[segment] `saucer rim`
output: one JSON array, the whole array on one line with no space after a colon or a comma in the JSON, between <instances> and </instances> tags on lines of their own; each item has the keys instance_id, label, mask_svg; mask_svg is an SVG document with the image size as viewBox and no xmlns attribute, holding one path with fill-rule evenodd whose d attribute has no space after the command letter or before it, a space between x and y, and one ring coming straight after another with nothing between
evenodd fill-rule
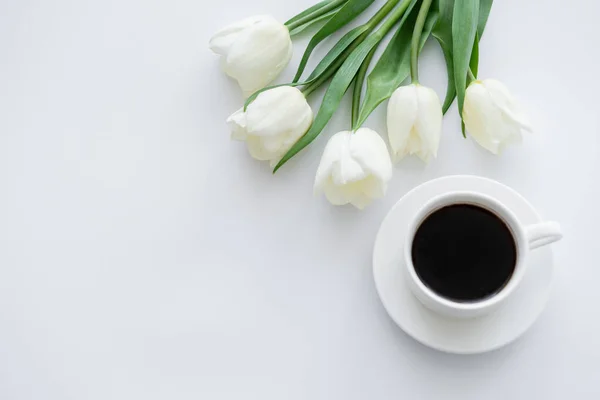
<instances>
[{"instance_id":1,"label":"saucer rim","mask_svg":"<svg viewBox=\"0 0 600 400\"><path fill-rule=\"evenodd\" d=\"M384 298L377 275L376 252L380 238L383 234L383 225L387 220L404 201L424 186L432 186L442 181L458 179L469 179L475 182L479 181L495 185L519 199L522 203L530 209L532 213L539 222L543 219L537 210L527 199L514 189L496 180L481 176L473 175L463 175L459 174L440 177L423 183L413 188L398 200L390 209L382 220L374 241L372 258L373 268L373 278L378 296L386 312L395 324L407 335L419 343L433 349L447 354L468 355L482 354L494 351L509 345L514 342L525 334L537 320L543 312L549 300L551 290L553 283L554 267L552 270L549 283L539 312L512 337L508 340L495 344L484 349L463 350L451 349L423 339L409 329L405 328L403 323L397 320L396 316L389 309ZM429 310L416 298L417 307L423 308L439 319L445 319L450 318L439 315ZM546 248L551 265L554 266L554 256L551 248ZM455 322L460 322L461 319L451 318ZM410 290L407 284L405 290Z\"/></svg>"}]
</instances>

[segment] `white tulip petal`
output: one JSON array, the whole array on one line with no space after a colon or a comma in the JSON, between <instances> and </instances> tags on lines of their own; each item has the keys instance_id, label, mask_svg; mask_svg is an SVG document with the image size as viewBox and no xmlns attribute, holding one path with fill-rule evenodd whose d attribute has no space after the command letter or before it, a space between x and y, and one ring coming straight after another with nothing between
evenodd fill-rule
<instances>
[{"instance_id":1,"label":"white tulip petal","mask_svg":"<svg viewBox=\"0 0 600 400\"><path fill-rule=\"evenodd\" d=\"M329 174L333 184L340 187L344 187L347 190L352 188L351 184L359 181L365 178L367 174L356 160L352 158L351 148L351 144L354 139L354 134L347 131L336 134L330 141L327 146L331 148L335 146L336 152L335 159L332 161L327 158L327 162L330 163Z\"/></svg>"},{"instance_id":2,"label":"white tulip petal","mask_svg":"<svg viewBox=\"0 0 600 400\"><path fill-rule=\"evenodd\" d=\"M382 197L387 189L387 184L392 174L392 165L384 142L377 133L369 129L362 128L354 133L347 131L337 133L328 141L316 174L314 187L316 192L323 191L327 199L334 205L342 205L350 203L358 208L362 209L374 199Z\"/></svg>"},{"instance_id":3,"label":"white tulip petal","mask_svg":"<svg viewBox=\"0 0 600 400\"><path fill-rule=\"evenodd\" d=\"M418 100L418 114L415 123L415 132L420 139L420 145L419 149L411 148L411 154L416 154L425 162L429 161L431 156L436 157L438 151L441 133L443 115L440 100L435 91L426 87L418 86L417 94Z\"/></svg>"},{"instance_id":4,"label":"white tulip petal","mask_svg":"<svg viewBox=\"0 0 600 400\"><path fill-rule=\"evenodd\" d=\"M317 170L314 187L315 192L321 191L328 185L328 181L331 181L332 170L341 156L341 149L347 135L352 133L348 131L342 131L332 136L328 141L323 152L320 163Z\"/></svg>"},{"instance_id":5,"label":"white tulip petal","mask_svg":"<svg viewBox=\"0 0 600 400\"><path fill-rule=\"evenodd\" d=\"M288 144L290 147L308 131L311 126L313 122L313 114L312 110L308 105L305 99L305 107L301 110L298 111L297 118L297 122L295 126L289 131L290 133L288 137Z\"/></svg>"},{"instance_id":6,"label":"white tulip petal","mask_svg":"<svg viewBox=\"0 0 600 400\"><path fill-rule=\"evenodd\" d=\"M265 148L262 138L254 136L247 136L246 142L249 154L254 158L260 161L267 161L271 160L271 158L277 155Z\"/></svg>"},{"instance_id":7,"label":"white tulip petal","mask_svg":"<svg viewBox=\"0 0 600 400\"><path fill-rule=\"evenodd\" d=\"M532 128L529 119L522 111L517 101L508 90L505 85L498 81L493 79L487 79L482 82L482 84L488 91L495 105L502 110L506 117L512 122L520 125L521 128L531 132Z\"/></svg>"},{"instance_id":8,"label":"white tulip petal","mask_svg":"<svg viewBox=\"0 0 600 400\"><path fill-rule=\"evenodd\" d=\"M238 35L246 29L267 17L264 16L252 16L224 27L217 32L209 41L209 48L218 55L225 55L238 37Z\"/></svg>"},{"instance_id":9,"label":"white tulip petal","mask_svg":"<svg viewBox=\"0 0 600 400\"><path fill-rule=\"evenodd\" d=\"M293 48L289 31L286 26L280 23L271 16L254 16L230 25L217 32L210 40L209 45L214 52L222 56L222 68L226 74L237 80L246 97L272 82L286 66L291 59Z\"/></svg>"},{"instance_id":10,"label":"white tulip petal","mask_svg":"<svg viewBox=\"0 0 600 400\"><path fill-rule=\"evenodd\" d=\"M516 103L504 85L494 80L474 81L467 89L463 111L463 118L467 130L477 143L494 154L499 154L506 145L522 142L521 130L529 127L526 117L520 112Z\"/></svg>"},{"instance_id":11,"label":"white tulip petal","mask_svg":"<svg viewBox=\"0 0 600 400\"><path fill-rule=\"evenodd\" d=\"M426 162L433 156L437 156L443 119L441 104L436 92L429 88L416 84L412 84L397 89L392 96L388 105L388 133L394 161L398 161L409 154L415 154Z\"/></svg>"},{"instance_id":12,"label":"white tulip petal","mask_svg":"<svg viewBox=\"0 0 600 400\"><path fill-rule=\"evenodd\" d=\"M366 128L360 128L354 134L350 150L353 158L355 158L366 171L383 181L390 181L393 169L386 145L382 138L373 130Z\"/></svg>"},{"instance_id":13,"label":"white tulip petal","mask_svg":"<svg viewBox=\"0 0 600 400\"><path fill-rule=\"evenodd\" d=\"M231 139L241 141L245 140L247 136L246 131L246 115L243 111L243 109L240 109L228 117L227 121L226 121L230 128L231 132Z\"/></svg>"},{"instance_id":14,"label":"white tulip petal","mask_svg":"<svg viewBox=\"0 0 600 400\"><path fill-rule=\"evenodd\" d=\"M312 123L313 113L304 96L298 89L287 87L282 87L269 90L262 93L248 106L245 112L241 109L237 111L228 118L227 122L230 126L233 139L246 141L249 153L258 160L270 161L271 166L275 165L300 137L304 135Z\"/></svg>"},{"instance_id":15,"label":"white tulip petal","mask_svg":"<svg viewBox=\"0 0 600 400\"><path fill-rule=\"evenodd\" d=\"M388 136L391 148L394 155L394 161L403 158L408 152L407 146L409 145L412 130L418 115L418 105L415 84L398 88L392 95L388 104L387 119Z\"/></svg>"},{"instance_id":16,"label":"white tulip petal","mask_svg":"<svg viewBox=\"0 0 600 400\"><path fill-rule=\"evenodd\" d=\"M347 148L346 150L342 151L341 156L332 170L332 174L331 176L334 184L340 186L350 186L352 183L359 182L367 176L367 172L363 168L357 161L352 158L350 153Z\"/></svg>"},{"instance_id":17,"label":"white tulip petal","mask_svg":"<svg viewBox=\"0 0 600 400\"><path fill-rule=\"evenodd\" d=\"M261 93L247 108L247 115L248 126L251 128L248 133L259 136L271 136L283 131L290 131L298 129L305 125L308 118L312 122L312 110L307 105L306 99L300 90L296 88L288 86L282 86Z\"/></svg>"},{"instance_id":18,"label":"white tulip petal","mask_svg":"<svg viewBox=\"0 0 600 400\"><path fill-rule=\"evenodd\" d=\"M390 180L382 180L373 175L371 175L363 180L361 183L361 188L362 194L366 195L370 198L375 199L384 197L387 190L387 182Z\"/></svg>"},{"instance_id":19,"label":"white tulip petal","mask_svg":"<svg viewBox=\"0 0 600 400\"><path fill-rule=\"evenodd\" d=\"M351 204L360 210L362 210L368 205L372 202L372 198L364 194L361 194L357 196L351 201Z\"/></svg>"},{"instance_id":20,"label":"white tulip petal","mask_svg":"<svg viewBox=\"0 0 600 400\"><path fill-rule=\"evenodd\" d=\"M416 155L420 157L423 161L427 162L429 161L428 152L423 148L428 145L424 142L419 134L416 127L413 127L408 141L405 146L405 150L402 156L402 152L398 154L396 160L398 161L402 159L406 155Z\"/></svg>"},{"instance_id":21,"label":"white tulip petal","mask_svg":"<svg viewBox=\"0 0 600 400\"><path fill-rule=\"evenodd\" d=\"M283 151L283 147L286 141L287 135L288 137L288 132L283 132L279 135L263 136L252 136L260 139L261 144L265 151L269 152L271 154L276 155Z\"/></svg>"},{"instance_id":22,"label":"white tulip petal","mask_svg":"<svg viewBox=\"0 0 600 400\"><path fill-rule=\"evenodd\" d=\"M349 199L347 187L346 189L344 186L338 186L333 183L330 178L328 182L325 182L323 189L325 195L329 202L334 205L344 205L348 204L351 200Z\"/></svg>"},{"instance_id":23,"label":"white tulip petal","mask_svg":"<svg viewBox=\"0 0 600 400\"><path fill-rule=\"evenodd\" d=\"M486 89L481 84L473 83L467 88L463 110L463 119L467 130L477 143L494 154L498 154L500 141L498 135L500 129L502 129L501 116L499 111L494 104ZM495 127L501 127L496 130Z\"/></svg>"},{"instance_id":24,"label":"white tulip petal","mask_svg":"<svg viewBox=\"0 0 600 400\"><path fill-rule=\"evenodd\" d=\"M270 83L287 65L292 55L292 42L287 28L270 17L268 17L246 29L231 45L227 54L224 69L227 74L237 80L245 95L248 96Z\"/></svg>"}]
</instances>

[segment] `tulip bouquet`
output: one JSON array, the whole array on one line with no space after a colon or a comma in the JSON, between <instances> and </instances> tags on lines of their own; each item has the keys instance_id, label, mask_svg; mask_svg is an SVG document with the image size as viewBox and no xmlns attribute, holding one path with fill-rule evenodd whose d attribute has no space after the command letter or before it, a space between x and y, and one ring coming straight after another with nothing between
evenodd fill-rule
<instances>
[{"instance_id":1,"label":"tulip bouquet","mask_svg":"<svg viewBox=\"0 0 600 400\"><path fill-rule=\"evenodd\" d=\"M493 0L386 0L368 21L347 31L333 46L306 78L304 72L313 50L330 35L346 26L367 9L376 0L325 0L303 11L283 24L269 16L255 16L225 27L210 39L210 48L222 57L223 71L238 82L246 98L245 104L228 118L234 140L245 141L251 157L270 162L275 172L316 138L323 130L339 106L344 95L353 85L350 129L333 135L327 143L315 178L315 190L322 191L330 202L336 205L351 204L362 209L374 199L382 197L392 176L392 163L413 154L426 162L437 155L444 115L456 98L465 138L467 132L479 145L497 155L506 144L521 141L522 130L531 130L527 119L506 87L495 79L478 80L479 41L484 32ZM430 36L440 44L446 63L449 84L442 104L435 91L419 83L418 62L420 51ZM292 37L312 25L318 26L304 53L292 82L268 86L289 63L292 53ZM367 118L380 104L388 99L387 123L390 152L382 138L375 131L362 126ZM328 85L319 109L315 116L306 98L323 85ZM379 59L373 60L377 47L394 30L393 35Z\"/></svg>"}]
</instances>

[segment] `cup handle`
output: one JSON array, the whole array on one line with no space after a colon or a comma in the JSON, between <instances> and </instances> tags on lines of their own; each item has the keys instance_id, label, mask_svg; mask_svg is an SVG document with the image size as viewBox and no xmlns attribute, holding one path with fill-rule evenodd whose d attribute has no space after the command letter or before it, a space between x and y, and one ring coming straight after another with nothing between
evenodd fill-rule
<instances>
[{"instance_id":1,"label":"cup handle","mask_svg":"<svg viewBox=\"0 0 600 400\"><path fill-rule=\"evenodd\" d=\"M528 226L525 229L527 239L530 249L535 249L557 241L563 237L560 226L557 222L549 222L544 222Z\"/></svg>"}]
</instances>

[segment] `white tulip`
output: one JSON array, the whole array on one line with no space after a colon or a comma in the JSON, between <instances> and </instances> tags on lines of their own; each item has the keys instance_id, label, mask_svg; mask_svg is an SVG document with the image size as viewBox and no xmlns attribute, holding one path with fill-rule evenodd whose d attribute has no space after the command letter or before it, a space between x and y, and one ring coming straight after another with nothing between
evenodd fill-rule
<instances>
[{"instance_id":1,"label":"white tulip","mask_svg":"<svg viewBox=\"0 0 600 400\"><path fill-rule=\"evenodd\" d=\"M227 122L230 126L232 133L232 139L246 141L249 152L254 159L270 161L271 166L275 166L278 162L297 140L305 134L312 124L313 113L303 94L299 89L288 86L282 86L262 92L253 102L249 104L245 112L241 109L237 111L228 118Z\"/></svg>"},{"instance_id":2,"label":"white tulip","mask_svg":"<svg viewBox=\"0 0 600 400\"><path fill-rule=\"evenodd\" d=\"M474 81L467 87L462 116L467 130L477 143L494 154L500 153L504 146L511 143L520 143L522 139L522 130L532 131L527 117L521 112L520 108L506 87L498 81L493 79L488 79L481 81Z\"/></svg>"},{"instance_id":3,"label":"white tulip","mask_svg":"<svg viewBox=\"0 0 600 400\"><path fill-rule=\"evenodd\" d=\"M274 80L290 61L292 54L292 43L288 28L270 16L254 16L230 25L217 32L211 39L209 45L212 51L222 56L222 66L225 73L231 77L237 80L246 97L261 89Z\"/></svg>"},{"instance_id":4,"label":"white tulip","mask_svg":"<svg viewBox=\"0 0 600 400\"><path fill-rule=\"evenodd\" d=\"M315 180L315 192L324 192L328 200L335 205L344 205L350 203L361 210L374 199L383 197L387 189L387 185L392 176L392 164L384 141L375 131L365 128L360 128L355 132L345 131L337 133L328 141L318 168Z\"/></svg>"},{"instance_id":5,"label":"white tulip","mask_svg":"<svg viewBox=\"0 0 600 400\"><path fill-rule=\"evenodd\" d=\"M439 145L443 114L439 98L434 90L417 84L412 84L396 89L392 95L388 104L387 119L388 135L394 161L398 161L408 154L415 154L427 163L432 156L436 158Z\"/></svg>"}]
</instances>

